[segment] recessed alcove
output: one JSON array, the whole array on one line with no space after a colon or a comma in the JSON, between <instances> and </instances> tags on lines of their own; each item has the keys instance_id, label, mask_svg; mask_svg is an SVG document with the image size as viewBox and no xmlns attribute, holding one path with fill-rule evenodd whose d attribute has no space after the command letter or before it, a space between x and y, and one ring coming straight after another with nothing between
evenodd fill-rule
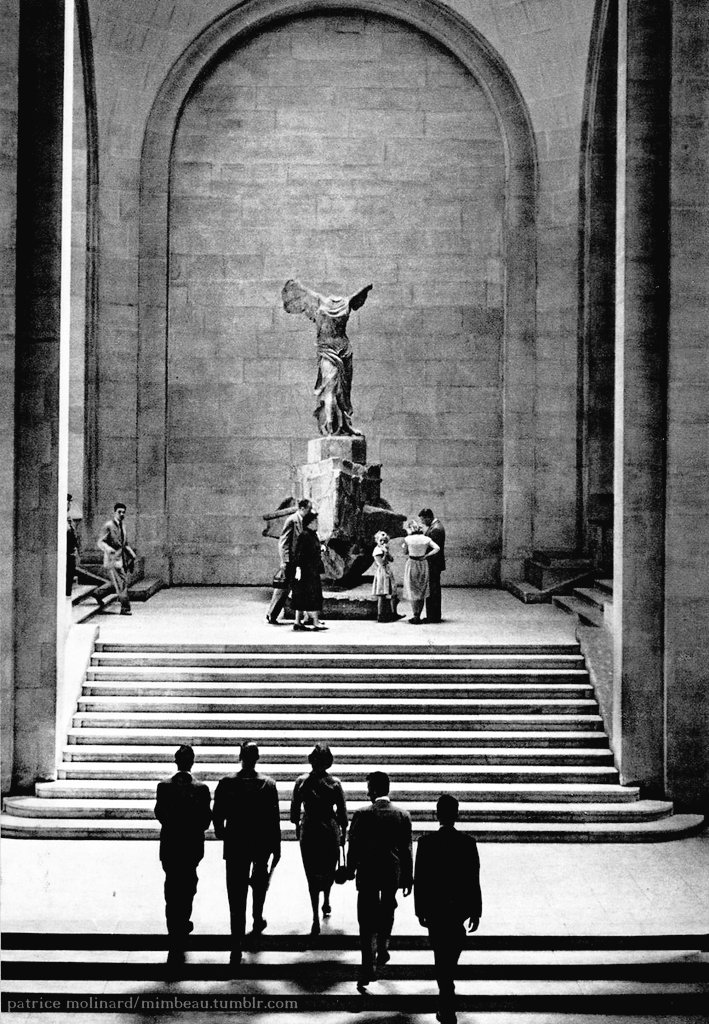
<instances>
[{"instance_id":1,"label":"recessed alcove","mask_svg":"<svg viewBox=\"0 0 709 1024\"><path fill-rule=\"evenodd\" d=\"M535 220L536 158L526 108L501 58L468 24L430 4L370 1L337 12L317 1L286 8L277 2L241 5L212 24L184 53L165 80L149 115L141 162L140 319L138 418L138 515L142 547L152 565L175 583L264 583L270 576L274 552L260 536L259 517L289 492L290 466L300 461L313 430L310 392L314 377L313 340L306 324L283 315L278 292L286 277L297 275L316 288L339 292L373 281L376 289L350 327L355 351L354 402L358 428L366 433L373 461L382 461L386 498L406 513L429 503L445 519L449 532L449 584L493 585L518 570L531 545L534 465Z\"/></svg>"}]
</instances>

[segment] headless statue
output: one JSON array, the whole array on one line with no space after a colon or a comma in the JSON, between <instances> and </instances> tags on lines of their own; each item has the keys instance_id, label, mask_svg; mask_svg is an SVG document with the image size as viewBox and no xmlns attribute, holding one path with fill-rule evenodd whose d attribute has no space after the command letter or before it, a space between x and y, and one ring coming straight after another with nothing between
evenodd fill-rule
<instances>
[{"instance_id":1,"label":"headless statue","mask_svg":"<svg viewBox=\"0 0 709 1024\"><path fill-rule=\"evenodd\" d=\"M289 313L303 313L316 324L316 346L318 362L318 370L315 388L316 406L314 413L321 435L356 435L360 433L352 428L352 414L351 395L353 359L351 345L346 332L346 326L351 312L362 307L372 287L371 283L349 298L337 296L325 297L307 288L297 281L288 279L282 290L283 307Z\"/></svg>"}]
</instances>

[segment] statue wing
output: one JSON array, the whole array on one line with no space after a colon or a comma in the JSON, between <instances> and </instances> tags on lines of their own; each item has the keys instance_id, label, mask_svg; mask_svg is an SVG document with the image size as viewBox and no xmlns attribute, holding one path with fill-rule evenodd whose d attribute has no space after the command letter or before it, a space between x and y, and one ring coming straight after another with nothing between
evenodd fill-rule
<instances>
[{"instance_id":1,"label":"statue wing","mask_svg":"<svg viewBox=\"0 0 709 1024\"><path fill-rule=\"evenodd\" d=\"M302 285L299 281L291 279L284 284L281 295L285 311L292 314L305 313L309 319L314 320L322 298L319 294Z\"/></svg>"},{"instance_id":2,"label":"statue wing","mask_svg":"<svg viewBox=\"0 0 709 1024\"><path fill-rule=\"evenodd\" d=\"M363 306L369 293L372 289L374 285L370 284L363 288L358 292L349 298L348 303L351 310L357 310Z\"/></svg>"}]
</instances>

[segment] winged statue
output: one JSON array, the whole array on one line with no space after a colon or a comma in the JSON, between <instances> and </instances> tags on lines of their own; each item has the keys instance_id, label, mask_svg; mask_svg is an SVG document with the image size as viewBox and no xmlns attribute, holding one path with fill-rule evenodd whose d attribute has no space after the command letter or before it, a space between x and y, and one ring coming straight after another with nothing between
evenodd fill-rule
<instances>
[{"instance_id":1,"label":"winged statue","mask_svg":"<svg viewBox=\"0 0 709 1024\"><path fill-rule=\"evenodd\" d=\"M359 435L352 425L351 393L353 370L353 353L346 329L350 314L363 306L373 285L369 284L350 297L334 296L326 297L290 278L282 288L282 299L285 312L305 315L316 324L316 345L318 365L317 377L314 390L316 401L314 413L321 435Z\"/></svg>"}]
</instances>

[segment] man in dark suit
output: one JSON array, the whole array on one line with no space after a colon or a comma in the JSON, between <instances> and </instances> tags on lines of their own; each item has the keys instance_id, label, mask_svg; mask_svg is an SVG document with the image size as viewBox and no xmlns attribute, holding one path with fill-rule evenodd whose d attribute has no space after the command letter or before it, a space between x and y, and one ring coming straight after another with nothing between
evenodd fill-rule
<instances>
[{"instance_id":1,"label":"man in dark suit","mask_svg":"<svg viewBox=\"0 0 709 1024\"><path fill-rule=\"evenodd\" d=\"M211 817L210 808L211 798L208 786L194 781L191 772L194 761L194 753L191 746L183 745L177 751L174 757L178 771L169 781L158 782L155 815L161 824L160 857L165 874L165 914L170 943L168 964L176 965L184 961L184 949L187 935L194 929L190 917L198 882L197 867L204 855L204 833L209 827Z\"/></svg>"},{"instance_id":2,"label":"man in dark suit","mask_svg":"<svg viewBox=\"0 0 709 1024\"><path fill-rule=\"evenodd\" d=\"M423 621L429 623L441 623L441 573L446 569L445 554L445 530L443 525L430 508L423 508L419 514L419 518L424 526L426 534L440 547L440 551L428 558L429 578L429 592L426 602L426 617Z\"/></svg>"},{"instance_id":3,"label":"man in dark suit","mask_svg":"<svg viewBox=\"0 0 709 1024\"><path fill-rule=\"evenodd\" d=\"M440 1008L436 1018L442 1024L456 1024L454 976L466 936L466 923L471 933L477 930L482 910L482 902L479 878L479 860L476 843L472 836L458 831L455 826L458 816L458 800L450 794L443 794L437 804L438 832L425 835L418 840L414 878L415 912L422 926L427 928L434 955L435 970L440 999Z\"/></svg>"},{"instance_id":4,"label":"man in dark suit","mask_svg":"<svg viewBox=\"0 0 709 1024\"><path fill-rule=\"evenodd\" d=\"M396 905L396 891L401 888L405 897L411 893L412 875L411 821L408 814L391 803L389 797L390 781L387 773L376 771L367 776L367 790L372 806L354 812L349 832L348 867L356 879L358 897L357 910L361 941L362 961L357 989L364 994L367 984L376 978L376 968L382 968L389 960L388 944L392 929Z\"/></svg>"},{"instance_id":5,"label":"man in dark suit","mask_svg":"<svg viewBox=\"0 0 709 1024\"><path fill-rule=\"evenodd\" d=\"M297 510L286 518L278 543L279 550L280 568L279 572L283 580L283 586L274 588L269 608L266 614L266 620L269 624L278 625L278 616L285 606L287 599L295 578L295 564L294 560L295 546L298 538L303 532L303 517L312 507L312 501L304 498L299 500Z\"/></svg>"},{"instance_id":6,"label":"man in dark suit","mask_svg":"<svg viewBox=\"0 0 709 1024\"><path fill-rule=\"evenodd\" d=\"M245 929L246 908L249 880L252 887L253 935L255 939L266 929L267 923L263 917L264 904L271 873L280 859L281 845L279 801L276 785L272 779L258 774L255 767L259 757L259 749L255 742L247 741L241 745L240 760L243 767L237 774L223 778L218 784L215 792L213 816L215 836L224 842L224 859L226 863L226 881L230 910L232 945L230 962L235 969L241 963Z\"/></svg>"}]
</instances>

